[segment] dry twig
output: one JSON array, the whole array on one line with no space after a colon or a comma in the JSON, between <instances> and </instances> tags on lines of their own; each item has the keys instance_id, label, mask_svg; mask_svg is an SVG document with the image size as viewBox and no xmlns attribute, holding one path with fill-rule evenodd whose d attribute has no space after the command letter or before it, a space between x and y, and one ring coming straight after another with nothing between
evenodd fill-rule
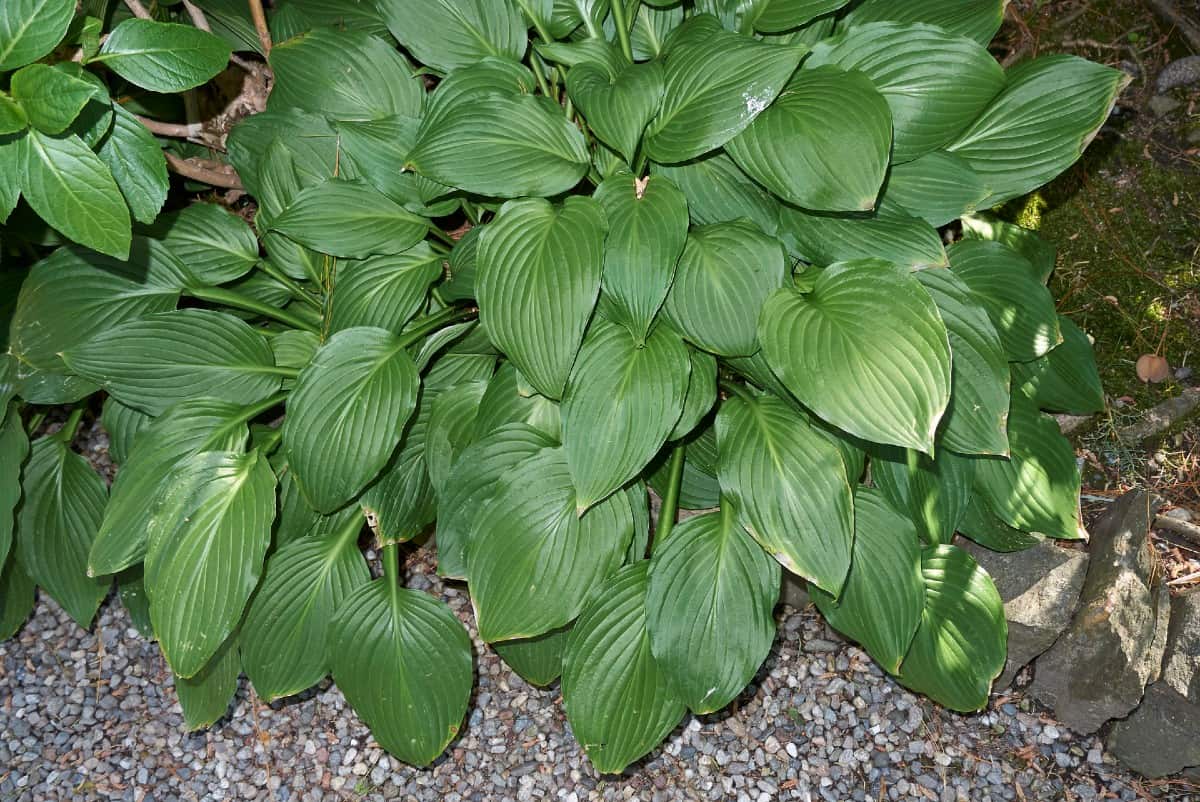
<instances>
[{"instance_id":1,"label":"dry twig","mask_svg":"<svg viewBox=\"0 0 1200 802\"><path fill-rule=\"evenodd\" d=\"M177 174L216 186L232 189L244 189L241 181L231 166L213 160L194 158L183 159L168 151L165 154L169 168Z\"/></svg>"}]
</instances>

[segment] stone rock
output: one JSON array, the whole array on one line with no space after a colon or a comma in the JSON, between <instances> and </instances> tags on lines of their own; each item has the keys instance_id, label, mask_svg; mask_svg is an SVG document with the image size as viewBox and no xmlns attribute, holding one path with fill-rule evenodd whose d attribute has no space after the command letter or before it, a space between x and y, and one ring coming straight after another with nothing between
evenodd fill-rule
<instances>
[{"instance_id":1,"label":"stone rock","mask_svg":"<svg viewBox=\"0 0 1200 802\"><path fill-rule=\"evenodd\" d=\"M960 537L958 544L970 553L992 578L1003 601L1008 625L1008 658L1002 673L995 683L996 689L1009 686L1018 671L1049 648L1069 624L1083 588L1089 558L1087 552L1064 549L1048 541L1042 541L1032 548L1020 552L997 553Z\"/></svg>"},{"instance_id":2,"label":"stone rock","mask_svg":"<svg viewBox=\"0 0 1200 802\"><path fill-rule=\"evenodd\" d=\"M1146 776L1157 777L1175 773L1189 767L1200 767L1200 670L1200 588L1175 598L1171 606L1171 618L1161 679L1148 687L1142 703L1127 719L1116 724L1108 742L1109 748L1125 765Z\"/></svg>"},{"instance_id":3,"label":"stone rock","mask_svg":"<svg viewBox=\"0 0 1200 802\"><path fill-rule=\"evenodd\" d=\"M782 573L782 585L779 603L787 605L796 610L801 610L809 605L810 599L807 589L807 581L785 569Z\"/></svg>"},{"instance_id":4,"label":"stone rock","mask_svg":"<svg viewBox=\"0 0 1200 802\"><path fill-rule=\"evenodd\" d=\"M1032 694L1055 711L1056 718L1081 734L1093 733L1108 720L1125 716L1141 701L1146 685L1159 677L1166 640L1170 599L1148 533L1158 502L1144 491L1134 490L1119 498L1092 533L1091 557L1078 608L1066 631L1037 661Z\"/></svg>"},{"instance_id":5,"label":"stone rock","mask_svg":"<svg viewBox=\"0 0 1200 802\"><path fill-rule=\"evenodd\" d=\"M1160 95L1174 88L1200 82L1200 56L1187 56L1171 62L1159 73L1156 82L1156 90Z\"/></svg>"},{"instance_id":6,"label":"stone rock","mask_svg":"<svg viewBox=\"0 0 1200 802\"><path fill-rule=\"evenodd\" d=\"M1148 104L1151 111L1158 117L1164 117L1181 106L1182 102L1170 96L1160 94L1152 97Z\"/></svg>"}]
</instances>

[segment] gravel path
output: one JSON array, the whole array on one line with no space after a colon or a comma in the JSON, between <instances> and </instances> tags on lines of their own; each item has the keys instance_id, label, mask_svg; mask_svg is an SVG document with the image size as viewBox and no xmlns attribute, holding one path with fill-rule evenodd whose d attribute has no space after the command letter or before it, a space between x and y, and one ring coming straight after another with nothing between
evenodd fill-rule
<instances>
[{"instance_id":1,"label":"gravel path","mask_svg":"<svg viewBox=\"0 0 1200 802\"><path fill-rule=\"evenodd\" d=\"M989 710L978 716L953 715L901 689L858 649L837 639L815 614L802 611L784 616L772 656L731 712L686 719L666 743L623 777L597 777L570 735L555 687L545 691L526 685L476 641L478 687L463 734L431 770L413 770L384 755L329 682L297 699L263 705L243 680L232 714L208 730L186 735L169 673L155 645L139 637L118 601L108 599L92 632L80 631L53 602L43 599L19 636L0 645L0 800L280 800L406 800L462 802L621 800L880 800L914 799L976 802L1150 798L1151 791L1113 765L1096 739L1075 737L1018 695L995 697ZM468 624L469 603L461 587L446 587L419 558L409 568L409 585L441 594Z\"/></svg>"}]
</instances>

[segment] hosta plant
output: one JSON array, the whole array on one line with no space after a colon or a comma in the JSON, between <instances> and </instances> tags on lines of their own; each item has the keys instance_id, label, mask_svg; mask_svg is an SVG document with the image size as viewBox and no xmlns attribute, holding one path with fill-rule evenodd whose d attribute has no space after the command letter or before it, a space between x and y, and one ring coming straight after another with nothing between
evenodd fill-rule
<instances>
[{"instance_id":1,"label":"hosta plant","mask_svg":"<svg viewBox=\"0 0 1200 802\"><path fill-rule=\"evenodd\" d=\"M403 586L399 545L422 537L444 578L467 583L479 636L534 685L560 681L568 721L598 771L617 772L655 747L686 715L724 708L749 683L771 647L782 570L807 579L817 608L902 683L958 711L982 708L1005 658L1006 621L992 580L954 541L959 535L1001 552L1081 535L1075 454L1045 411L1092 412L1104 404L1087 336L1057 312L1047 289L1054 249L995 212L1071 166L1104 122L1124 81L1121 73L1074 57L1046 56L1002 68L986 47L1000 24L1005 0L379 0L375 3L281 0L272 8L226 0L115 8L99 0L6 0L0 8L0 211L7 215L0 488L3 632L11 635L31 609L35 584L86 627L115 581L138 626L160 643L191 727L219 718L244 672L264 700L293 695L330 675L382 746L410 764L431 763L458 733L472 688L472 645L464 625L438 597ZM195 116L215 74L266 80L270 99L222 130ZM118 472L110 488L72 444L82 419L99 413ZM188 201L204 181L227 188L222 204ZM44 425L50 405L72 405L63 427ZM190 180L171 188L167 165Z\"/></svg>"}]
</instances>

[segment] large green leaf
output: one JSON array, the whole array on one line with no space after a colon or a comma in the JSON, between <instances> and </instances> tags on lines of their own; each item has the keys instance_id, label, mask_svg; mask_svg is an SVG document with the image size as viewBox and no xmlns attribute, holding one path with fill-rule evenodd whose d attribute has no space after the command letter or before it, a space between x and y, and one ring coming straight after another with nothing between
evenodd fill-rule
<instances>
[{"instance_id":1,"label":"large green leaf","mask_svg":"<svg viewBox=\"0 0 1200 802\"><path fill-rule=\"evenodd\" d=\"M671 286L679 257L685 245L688 228L688 208L686 198L668 179L656 176L640 181L623 174L607 180L598 187L595 196L603 208L609 228L604 247L603 293L617 312L616 316L640 342L644 340Z\"/></svg>"},{"instance_id":2,"label":"large green leaf","mask_svg":"<svg viewBox=\"0 0 1200 802\"><path fill-rule=\"evenodd\" d=\"M809 295L789 288L775 292L764 305L759 324L759 334L768 363L791 393L818 416L847 432L870 441L932 451L936 429L950 398L950 353L946 331L934 302L915 278L884 262L864 261L837 264L820 272Z\"/></svg>"},{"instance_id":3,"label":"large green leaf","mask_svg":"<svg viewBox=\"0 0 1200 802\"><path fill-rule=\"evenodd\" d=\"M417 370L399 338L387 331L374 328L354 328L336 333L319 349L311 364L302 371L287 404L288 413L283 426L283 443L293 472L306 498L318 511L330 513L358 494L386 465L416 404L420 382Z\"/></svg>"},{"instance_id":4,"label":"large green leaf","mask_svg":"<svg viewBox=\"0 0 1200 802\"><path fill-rule=\"evenodd\" d=\"M718 473L722 493L735 503L745 529L783 566L837 596L849 570L853 535L853 492L840 451L786 402L770 396L755 398L732 398L723 403L716 420L718 448Z\"/></svg>"},{"instance_id":5,"label":"large green leaf","mask_svg":"<svg viewBox=\"0 0 1200 802\"><path fill-rule=\"evenodd\" d=\"M142 223L151 223L162 208L169 190L169 181L165 157L158 142L145 126L119 104L113 104L114 117L113 126L97 152L112 174L135 218Z\"/></svg>"},{"instance_id":6,"label":"large green leaf","mask_svg":"<svg viewBox=\"0 0 1200 802\"><path fill-rule=\"evenodd\" d=\"M405 428L399 445L377 479L365 489L359 501L379 544L399 543L408 541L422 533L435 519L437 511L437 498L426 464L426 443L433 406L434 395L430 385L421 387L416 409Z\"/></svg>"},{"instance_id":7,"label":"large green leaf","mask_svg":"<svg viewBox=\"0 0 1200 802\"><path fill-rule=\"evenodd\" d=\"M1007 553L1021 551L1032 547L1042 540L1041 536L1028 533L1012 527L1000 520L977 493L971 497L963 516L959 523L959 533L992 551Z\"/></svg>"},{"instance_id":8,"label":"large green leaf","mask_svg":"<svg viewBox=\"0 0 1200 802\"><path fill-rule=\"evenodd\" d=\"M488 383L486 379L476 379L460 383L439 394L432 403L428 432L426 436L425 463L432 484L439 500L450 491L449 482L454 466L461 454L472 442L477 411Z\"/></svg>"},{"instance_id":9,"label":"large green leaf","mask_svg":"<svg viewBox=\"0 0 1200 802\"><path fill-rule=\"evenodd\" d=\"M123 260L129 256L131 229L129 211L119 188L105 163L75 134L53 136L31 129L19 140L23 195L29 204L45 221L71 239L103 253Z\"/></svg>"},{"instance_id":10,"label":"large green leaf","mask_svg":"<svg viewBox=\"0 0 1200 802\"><path fill-rule=\"evenodd\" d=\"M1043 356L1063 340L1053 299L1039 280L1031 263L1015 251L1000 242L970 239L961 241L950 248L948 252L954 274L969 288L996 328L1009 360L1023 362Z\"/></svg>"},{"instance_id":11,"label":"large green leaf","mask_svg":"<svg viewBox=\"0 0 1200 802\"><path fill-rule=\"evenodd\" d=\"M947 147L963 159L988 183L993 192L985 203L995 206L1044 185L1075 162L1106 121L1121 91L1133 79L1123 72L1068 55L1056 55L1025 61L1007 70L1007 86L965 132Z\"/></svg>"},{"instance_id":12,"label":"large green leaf","mask_svg":"<svg viewBox=\"0 0 1200 802\"><path fill-rule=\"evenodd\" d=\"M687 348L675 333L660 326L642 345L621 326L596 320L583 344L563 397L563 442L580 512L606 498L637 475L661 448L682 414L691 367Z\"/></svg>"},{"instance_id":13,"label":"large green leaf","mask_svg":"<svg viewBox=\"0 0 1200 802\"><path fill-rule=\"evenodd\" d=\"M553 448L557 443L540 430L523 423L509 423L489 433L466 448L455 465L446 483L446 491L439 500L439 512L436 536L439 574L456 579L466 579L468 575L467 555L475 518L484 514L486 502L495 495L502 480L514 472L518 472L520 463L546 448Z\"/></svg>"},{"instance_id":14,"label":"large green leaf","mask_svg":"<svg viewBox=\"0 0 1200 802\"><path fill-rule=\"evenodd\" d=\"M271 228L298 242L322 253L349 258L365 258L373 254L396 254L407 250L422 240L429 226L428 221L408 211L365 182L330 179L323 183L303 189L296 195L282 212L271 220Z\"/></svg>"},{"instance_id":15,"label":"large green leaf","mask_svg":"<svg viewBox=\"0 0 1200 802\"><path fill-rule=\"evenodd\" d=\"M47 54L62 40L75 13L76 7L74 0L6 0L0 7L0 72L11 70L36 60Z\"/></svg>"},{"instance_id":16,"label":"large green leaf","mask_svg":"<svg viewBox=\"0 0 1200 802\"><path fill-rule=\"evenodd\" d=\"M899 677L902 683L952 709L964 712L979 710L986 706L992 681L1002 670L1006 657L1007 626L1002 601L990 577L968 553L954 546L942 545L923 550L921 564L925 587L925 604L920 623L904 661Z\"/></svg>"},{"instance_id":17,"label":"large green leaf","mask_svg":"<svg viewBox=\"0 0 1200 802\"><path fill-rule=\"evenodd\" d=\"M788 31L805 25L820 16L829 14L846 5L848 0L767 0L763 2L758 2L754 11L753 25L756 30L764 32L779 32Z\"/></svg>"},{"instance_id":18,"label":"large green leaf","mask_svg":"<svg viewBox=\"0 0 1200 802\"><path fill-rule=\"evenodd\" d=\"M402 253L376 256L357 262L342 262L339 266L329 313L329 327L331 331L364 326L384 328L398 335L425 301L431 284L442 275L442 257L425 243L421 242Z\"/></svg>"},{"instance_id":19,"label":"large green leaf","mask_svg":"<svg viewBox=\"0 0 1200 802\"><path fill-rule=\"evenodd\" d=\"M572 188L586 173L591 160L582 133L566 117L553 113L535 98L488 95L458 104L436 119L423 125L406 163L410 169L437 182L469 192L506 198L556 195Z\"/></svg>"},{"instance_id":20,"label":"large green leaf","mask_svg":"<svg viewBox=\"0 0 1200 802\"><path fill-rule=\"evenodd\" d=\"M269 543L275 511L275 476L265 458L256 451L245 454L223 451L199 452L180 462L170 475L151 520L145 574L152 624L168 663L178 676L189 678L201 671L236 628L250 595L256 587Z\"/></svg>"},{"instance_id":21,"label":"large green leaf","mask_svg":"<svg viewBox=\"0 0 1200 802\"><path fill-rule=\"evenodd\" d=\"M422 592L401 588L383 578L357 587L339 606L332 625L329 654L334 680L354 710L367 723L375 740L393 755L412 765L425 766L435 759L458 733L473 686L472 647L467 631L445 604Z\"/></svg>"},{"instance_id":22,"label":"large green leaf","mask_svg":"<svg viewBox=\"0 0 1200 802\"><path fill-rule=\"evenodd\" d=\"M975 488L981 499L1008 525L1024 531L1062 539L1077 539L1085 536L1079 512L1080 477L1071 443L1061 433L1055 420L1039 412L1033 402L1017 392L1014 396L1008 424L1011 459L981 458L977 460Z\"/></svg>"},{"instance_id":23,"label":"large green leaf","mask_svg":"<svg viewBox=\"0 0 1200 802\"><path fill-rule=\"evenodd\" d=\"M69 375L60 353L94 336L130 320L173 309L185 278L170 267L171 260L152 259L146 262L118 262L78 247L62 247L32 267L20 290L10 328L9 349L16 360L16 382L23 399L35 403L69 403L94 391L97 385Z\"/></svg>"},{"instance_id":24,"label":"large green leaf","mask_svg":"<svg viewBox=\"0 0 1200 802\"><path fill-rule=\"evenodd\" d=\"M691 370L682 414L667 440L676 440L686 436L696 429L716 404L718 372L717 360L709 354L690 348L688 349L691 365Z\"/></svg>"},{"instance_id":25,"label":"large green leaf","mask_svg":"<svg viewBox=\"0 0 1200 802\"><path fill-rule=\"evenodd\" d=\"M80 626L87 628L111 585L111 578L93 579L87 575L87 555L100 524L107 498L106 485L84 457L71 451L58 437L50 436L34 441L22 477L23 501L17 518L16 555L23 572L57 601Z\"/></svg>"},{"instance_id":26,"label":"large green leaf","mask_svg":"<svg viewBox=\"0 0 1200 802\"><path fill-rule=\"evenodd\" d=\"M811 213L789 205L781 206L778 222L779 237L794 256L817 265L829 265L837 262L864 259L881 259L915 269L948 265L947 255L939 233L932 225L891 204L886 203L873 213L853 216Z\"/></svg>"},{"instance_id":27,"label":"large green leaf","mask_svg":"<svg viewBox=\"0 0 1200 802\"><path fill-rule=\"evenodd\" d=\"M59 134L70 125L97 91L92 83L45 64L32 64L21 69L10 77L10 91L13 100L18 103L31 125L48 134Z\"/></svg>"},{"instance_id":28,"label":"large green leaf","mask_svg":"<svg viewBox=\"0 0 1200 802\"><path fill-rule=\"evenodd\" d=\"M911 522L924 543L933 545L950 543L971 499L977 461L946 450L939 451L936 460L916 451L881 447L871 458L871 478L883 497L895 510L904 514Z\"/></svg>"},{"instance_id":29,"label":"large green leaf","mask_svg":"<svg viewBox=\"0 0 1200 802\"><path fill-rule=\"evenodd\" d=\"M734 221L745 218L767 233L774 233L779 225L779 202L749 177L722 151L695 160L676 165L653 165L653 172L670 180L682 191L687 200L690 217L695 224L700 225Z\"/></svg>"},{"instance_id":30,"label":"large green leaf","mask_svg":"<svg viewBox=\"0 0 1200 802\"><path fill-rule=\"evenodd\" d=\"M711 510L719 506L721 499L721 488L717 476L717 443L715 429L710 422L677 445L683 445L685 449L685 460L679 495L680 508L692 510ZM660 497L664 496L669 485L669 454L664 453L656 463L648 481Z\"/></svg>"},{"instance_id":31,"label":"large green leaf","mask_svg":"<svg viewBox=\"0 0 1200 802\"><path fill-rule=\"evenodd\" d=\"M726 149L743 170L782 199L809 209L836 211L873 210L887 170L892 141L892 122L887 103L865 75L828 66L811 69L806 64L772 103L741 134L729 142Z\"/></svg>"},{"instance_id":32,"label":"large green leaf","mask_svg":"<svg viewBox=\"0 0 1200 802\"><path fill-rule=\"evenodd\" d=\"M1009 403L1009 367L999 335L977 298L960 278L950 270L925 270L917 273L917 278L933 298L947 330L952 357L951 374L951 397L939 433L942 445L963 453L1004 455L1008 453L1006 426Z\"/></svg>"},{"instance_id":33,"label":"large green leaf","mask_svg":"<svg viewBox=\"0 0 1200 802\"><path fill-rule=\"evenodd\" d=\"M795 45L772 45L741 35L724 31L706 33L706 17L699 16L676 31L678 38L666 58L666 87L661 111L647 130L644 149L647 156L659 163L675 163L694 158L722 146L742 131L776 98L807 51L807 47Z\"/></svg>"},{"instance_id":34,"label":"large green leaf","mask_svg":"<svg viewBox=\"0 0 1200 802\"><path fill-rule=\"evenodd\" d=\"M336 120L375 120L399 113L419 118L425 94L424 85L401 54L392 45L380 38L358 31L318 28L277 44L271 51L269 60L275 78L267 109L297 109L323 115Z\"/></svg>"},{"instance_id":35,"label":"large green leaf","mask_svg":"<svg viewBox=\"0 0 1200 802\"><path fill-rule=\"evenodd\" d=\"M596 136L623 156L627 164L632 164L644 130L658 112L663 99L665 78L662 65L658 62L626 65L620 72L612 74L601 64L586 62L570 69L565 83L570 97L585 116Z\"/></svg>"},{"instance_id":36,"label":"large green leaf","mask_svg":"<svg viewBox=\"0 0 1200 802\"><path fill-rule=\"evenodd\" d=\"M20 139L8 136L0 136L0 173L5 176L0 182L0 224L5 223L16 207L22 190L23 183L20 172L23 162L23 147Z\"/></svg>"},{"instance_id":37,"label":"large green leaf","mask_svg":"<svg viewBox=\"0 0 1200 802\"><path fill-rule=\"evenodd\" d=\"M24 573L14 554L6 563L0 565L0 639L7 639L16 633L33 610L35 602L36 584Z\"/></svg>"},{"instance_id":38,"label":"large green leaf","mask_svg":"<svg viewBox=\"0 0 1200 802\"><path fill-rule=\"evenodd\" d=\"M1105 408L1104 393L1097 369L1091 342L1086 334L1065 316L1059 316L1058 320L1063 339L1062 343L1037 360L1013 366L1016 378L1040 408L1080 415L1102 412Z\"/></svg>"},{"instance_id":39,"label":"large green leaf","mask_svg":"<svg viewBox=\"0 0 1200 802\"><path fill-rule=\"evenodd\" d=\"M921 568L921 554L916 530L911 522L886 503L883 492L860 486L854 497L855 516L853 557L849 574L840 597L836 600L819 587L810 587L810 593L818 608L832 626L857 641L890 673L897 673L921 620L925 594Z\"/></svg>"},{"instance_id":40,"label":"large green leaf","mask_svg":"<svg viewBox=\"0 0 1200 802\"><path fill-rule=\"evenodd\" d=\"M29 452L29 443L17 405L6 406L4 418L0 418L0 566L4 565L13 543L16 508L22 494L21 478L22 467Z\"/></svg>"},{"instance_id":41,"label":"large green leaf","mask_svg":"<svg viewBox=\"0 0 1200 802\"><path fill-rule=\"evenodd\" d=\"M172 407L155 419L137 439L127 461L122 465L112 486L111 497L88 558L88 573L97 576L116 573L140 561L145 557L149 527L153 512L153 503L168 491L167 478L172 468L187 457L202 451L241 451L249 436L241 406L210 398L197 398L184 401Z\"/></svg>"},{"instance_id":42,"label":"large green leaf","mask_svg":"<svg viewBox=\"0 0 1200 802\"><path fill-rule=\"evenodd\" d=\"M506 203L481 238L477 284L481 321L492 341L511 359L538 392L552 399L560 398L599 292L603 269L603 246L606 224L600 204L590 198L570 197L559 208L537 198Z\"/></svg>"},{"instance_id":43,"label":"large green leaf","mask_svg":"<svg viewBox=\"0 0 1200 802\"><path fill-rule=\"evenodd\" d=\"M1036 275L1043 284L1047 283L1055 268L1057 255L1055 246L1040 237L1035 231L1003 220L990 213L981 213L962 218L963 239L980 239L1000 242L1012 249L1028 260L1033 267Z\"/></svg>"},{"instance_id":44,"label":"large green leaf","mask_svg":"<svg viewBox=\"0 0 1200 802\"><path fill-rule=\"evenodd\" d=\"M361 511L354 505L336 516L337 522L327 534L300 538L279 549L267 561L260 586L249 606L241 632L241 650L243 666L259 695L268 701L297 693L316 683L326 674L329 664L329 639L332 619L341 602L356 588L369 582L371 578L367 565L357 547L357 537L365 522Z\"/></svg>"},{"instance_id":45,"label":"large green leaf","mask_svg":"<svg viewBox=\"0 0 1200 802\"><path fill-rule=\"evenodd\" d=\"M487 56L507 57L519 61L524 56L527 44L527 26L517 5L509 0L380 0L380 8L390 31L419 62L444 72L472 64Z\"/></svg>"},{"instance_id":46,"label":"large green leaf","mask_svg":"<svg viewBox=\"0 0 1200 802\"><path fill-rule=\"evenodd\" d=\"M123 78L140 87L156 92L182 92L203 84L225 69L231 53L231 47L215 35L188 25L133 18L124 20L110 32L99 54L90 60L103 63Z\"/></svg>"},{"instance_id":47,"label":"large green leaf","mask_svg":"<svg viewBox=\"0 0 1200 802\"><path fill-rule=\"evenodd\" d=\"M622 569L603 585L571 631L564 659L562 685L564 706L573 732L597 770L602 773L618 773L659 744L681 720L687 709L670 685L668 675L654 660L646 619L649 563L643 561Z\"/></svg>"},{"instance_id":48,"label":"large green leaf","mask_svg":"<svg viewBox=\"0 0 1200 802\"><path fill-rule=\"evenodd\" d=\"M863 73L878 89L890 106L895 132L893 160L906 163L945 144L965 129L1000 91L1005 83L1004 72L992 56L978 43L930 25L907 23L881 22L852 27L842 33L815 46L804 68L828 64Z\"/></svg>"},{"instance_id":49,"label":"large green leaf","mask_svg":"<svg viewBox=\"0 0 1200 802\"><path fill-rule=\"evenodd\" d=\"M666 541L656 544L650 564L649 586L646 601L646 620L653 656L678 696L696 713L709 713L723 708L748 684L768 654L776 632L773 611L780 592L780 568L742 528L732 502L726 501L720 511L690 518L677 526Z\"/></svg>"},{"instance_id":50,"label":"large green leaf","mask_svg":"<svg viewBox=\"0 0 1200 802\"><path fill-rule=\"evenodd\" d=\"M178 402L202 395L242 404L252 404L264 400L280 388L269 343L258 331L231 315L208 310L186 309L156 314L114 326L63 352L63 358L70 370L101 385L121 402L156 416Z\"/></svg>"},{"instance_id":51,"label":"large green leaf","mask_svg":"<svg viewBox=\"0 0 1200 802\"><path fill-rule=\"evenodd\" d=\"M852 26L881 21L891 21L907 23L925 23L942 28L952 34L968 37L983 45L988 45L1004 20L1004 12L1009 0L907 0L901 3L894 0L863 0L856 4L844 20L844 24Z\"/></svg>"},{"instance_id":52,"label":"large green leaf","mask_svg":"<svg viewBox=\"0 0 1200 802\"><path fill-rule=\"evenodd\" d=\"M487 642L537 636L570 622L580 613L589 595L620 565L633 531L633 519L628 496L619 492L580 515L565 456L561 449L543 449L506 474L486 508L475 518L469 539L468 558L471 593L481 638Z\"/></svg>"},{"instance_id":53,"label":"large green leaf","mask_svg":"<svg viewBox=\"0 0 1200 802\"><path fill-rule=\"evenodd\" d=\"M519 422L528 424L548 435L556 442L561 441L561 411L557 403L531 390L528 384L510 362L505 362L490 380L476 415L473 439L478 439L509 423Z\"/></svg>"},{"instance_id":54,"label":"large green leaf","mask_svg":"<svg viewBox=\"0 0 1200 802\"><path fill-rule=\"evenodd\" d=\"M674 327L696 346L721 356L748 355L758 350L756 328L760 309L769 295L787 283L790 271L783 249L777 241L746 221L699 226L690 232L676 271L675 280L664 307L664 314Z\"/></svg>"},{"instance_id":55,"label":"large green leaf","mask_svg":"<svg viewBox=\"0 0 1200 802\"><path fill-rule=\"evenodd\" d=\"M907 163L891 165L884 193L885 200L908 214L923 219L933 227L943 226L964 215L975 211L991 192L982 179L972 171L966 162L953 154L943 151L933 151Z\"/></svg>"},{"instance_id":56,"label":"large green leaf","mask_svg":"<svg viewBox=\"0 0 1200 802\"><path fill-rule=\"evenodd\" d=\"M560 628L534 638L513 640L496 643L492 646L502 658L521 678L534 685L546 687L561 675L564 654L569 636L570 628Z\"/></svg>"},{"instance_id":57,"label":"large green leaf","mask_svg":"<svg viewBox=\"0 0 1200 802\"><path fill-rule=\"evenodd\" d=\"M237 646L238 634L229 637L205 667L191 678L175 677L175 688L184 716L185 727L191 732L209 726L225 715L236 694L241 668Z\"/></svg>"},{"instance_id":58,"label":"large green leaf","mask_svg":"<svg viewBox=\"0 0 1200 802\"><path fill-rule=\"evenodd\" d=\"M427 127L432 126L456 107L483 97L495 95L512 98L533 93L536 83L534 76L527 67L517 61L502 57L486 57L478 62L454 70L438 83L434 91L429 97L423 118L420 122Z\"/></svg>"},{"instance_id":59,"label":"large green leaf","mask_svg":"<svg viewBox=\"0 0 1200 802\"><path fill-rule=\"evenodd\" d=\"M667 7L655 7L647 2L638 5L631 29L631 44L635 60L640 61L656 59L665 52L666 39L684 20L684 11L682 5L671 5Z\"/></svg>"},{"instance_id":60,"label":"large green leaf","mask_svg":"<svg viewBox=\"0 0 1200 802\"><path fill-rule=\"evenodd\" d=\"M259 246L253 231L244 220L215 203L193 203L179 211L160 215L151 229L153 236L161 239L167 247L187 268L188 273L202 283L221 284L241 278L253 268L259 259Z\"/></svg>"}]
</instances>

